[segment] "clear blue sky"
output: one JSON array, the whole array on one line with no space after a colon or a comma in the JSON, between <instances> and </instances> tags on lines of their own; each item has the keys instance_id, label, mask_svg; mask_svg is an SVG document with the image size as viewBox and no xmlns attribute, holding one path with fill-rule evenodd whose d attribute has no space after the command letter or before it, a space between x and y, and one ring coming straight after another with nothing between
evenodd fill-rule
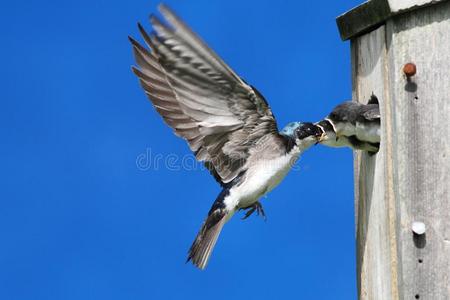
<instances>
[{"instance_id":1,"label":"clear blue sky","mask_svg":"<svg viewBox=\"0 0 450 300\"><path fill-rule=\"evenodd\" d=\"M303 156L294 171L263 202L268 218L267 222L253 216L245 221L235 217L224 229L207 270L202 272L185 263L187 251L220 188L206 171L180 169L146 166L138 168L136 162L142 154L182 157L190 153L186 144L171 133L151 106L130 70L133 60L127 35L139 36L135 23L139 21L148 26L147 16L156 10L157 2L153 1L3 1L0 5L1 61L0 158L0 300L23 299L134 299L356 299L352 155L351 150L314 147ZM341 42L334 18L361 1L208 1L167 1L237 73L259 89L269 101L280 127L293 120L315 121L325 116L336 104L351 97L349 43Z\"/></svg>"}]
</instances>

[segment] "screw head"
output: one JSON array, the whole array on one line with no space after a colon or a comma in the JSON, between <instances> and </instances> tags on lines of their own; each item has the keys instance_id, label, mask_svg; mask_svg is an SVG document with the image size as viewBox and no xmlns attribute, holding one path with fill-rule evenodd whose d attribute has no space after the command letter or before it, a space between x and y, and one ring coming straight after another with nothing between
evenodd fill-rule
<instances>
[{"instance_id":1,"label":"screw head","mask_svg":"<svg viewBox=\"0 0 450 300\"><path fill-rule=\"evenodd\" d=\"M413 63L408 63L404 65L403 70L404 74L408 77L414 76L416 73L416 65Z\"/></svg>"}]
</instances>

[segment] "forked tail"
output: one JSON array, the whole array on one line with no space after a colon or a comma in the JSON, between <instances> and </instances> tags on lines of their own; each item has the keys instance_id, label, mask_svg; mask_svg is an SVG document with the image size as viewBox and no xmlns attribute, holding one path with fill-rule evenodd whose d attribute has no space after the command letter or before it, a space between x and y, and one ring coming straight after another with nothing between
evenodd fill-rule
<instances>
[{"instance_id":1,"label":"forked tail","mask_svg":"<svg viewBox=\"0 0 450 300\"><path fill-rule=\"evenodd\" d=\"M189 251L187 262L190 261L196 266L201 269L205 268L207 264L220 233L224 225L229 218L230 211L226 209L223 202L224 198L223 195L220 195L213 205L208 215L194 241Z\"/></svg>"}]
</instances>

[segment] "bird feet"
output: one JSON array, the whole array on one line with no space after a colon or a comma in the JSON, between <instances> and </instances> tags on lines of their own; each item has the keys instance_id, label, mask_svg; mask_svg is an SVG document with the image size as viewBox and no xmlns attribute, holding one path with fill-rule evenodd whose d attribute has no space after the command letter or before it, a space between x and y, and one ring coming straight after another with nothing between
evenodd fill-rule
<instances>
[{"instance_id":1,"label":"bird feet","mask_svg":"<svg viewBox=\"0 0 450 300\"><path fill-rule=\"evenodd\" d=\"M247 210L244 216L243 218L242 216L242 220L246 219L250 216L256 211L256 212L258 216L261 215L265 222L267 219L261 203L259 201L257 202L256 202L252 205L243 209Z\"/></svg>"}]
</instances>

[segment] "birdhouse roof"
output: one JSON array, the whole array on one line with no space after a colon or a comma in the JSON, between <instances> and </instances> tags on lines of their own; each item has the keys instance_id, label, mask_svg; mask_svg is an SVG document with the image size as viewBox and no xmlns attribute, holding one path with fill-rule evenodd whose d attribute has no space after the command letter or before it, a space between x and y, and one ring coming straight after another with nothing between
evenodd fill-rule
<instances>
[{"instance_id":1,"label":"birdhouse roof","mask_svg":"<svg viewBox=\"0 0 450 300\"><path fill-rule=\"evenodd\" d=\"M395 15L403 13L426 6L446 1L447 0L369 0L339 16L336 20L340 35L342 40L347 40L359 35L369 32L385 23L385 21Z\"/></svg>"}]
</instances>

